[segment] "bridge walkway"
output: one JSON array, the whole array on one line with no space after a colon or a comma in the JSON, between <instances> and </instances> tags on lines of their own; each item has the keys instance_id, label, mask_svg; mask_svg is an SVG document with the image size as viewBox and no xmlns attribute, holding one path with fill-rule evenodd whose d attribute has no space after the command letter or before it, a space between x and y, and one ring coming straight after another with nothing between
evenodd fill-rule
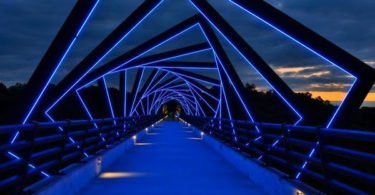
<instances>
[{"instance_id":1,"label":"bridge walkway","mask_svg":"<svg viewBox=\"0 0 375 195\"><path fill-rule=\"evenodd\" d=\"M239 195L244 194L264 194L263 190L250 181L247 177L239 172L220 155L202 141L200 137L193 134L192 129L177 121L166 121L153 128L141 139L137 139L135 147L134 146L108 169L103 171L101 175L90 182L79 194L164 194L234 194Z\"/></svg>"}]
</instances>

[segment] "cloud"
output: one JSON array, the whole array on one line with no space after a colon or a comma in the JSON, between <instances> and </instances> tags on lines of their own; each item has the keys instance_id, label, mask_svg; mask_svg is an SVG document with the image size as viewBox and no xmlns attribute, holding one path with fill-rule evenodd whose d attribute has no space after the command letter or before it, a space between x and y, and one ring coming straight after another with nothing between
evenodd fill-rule
<instances>
[{"instance_id":1,"label":"cloud","mask_svg":"<svg viewBox=\"0 0 375 195\"><path fill-rule=\"evenodd\" d=\"M0 1L0 19L0 25L6 27L0 30L0 40L2 44L0 48L0 81L12 84L17 81L26 82L37 65L76 1L72 0L59 1L39 0ZM229 4L227 0L210 0L211 4L226 18L247 41L294 90L336 90L343 91L347 89L353 80L341 71L282 35L271 29L246 13ZM300 0L266 0L271 4L335 43L364 61L371 66L375 68L375 11L375 0L363 0L359 3L355 0L344 0L339 3L335 0L318 0L314 1ZM86 55L143 1L137 0L113 0L111 1L102 1L69 56L62 68L62 70L55 83ZM166 0L162 6L124 41L103 61L107 61L119 55L195 13L194 8L186 1ZM193 32L164 47L160 47L157 51L164 51L169 48L175 48L180 45L198 42L203 38L199 32ZM241 67L237 70L245 82L255 82L258 86L263 88L267 86L263 80L255 71ZM239 60L233 60L234 65L240 64Z\"/></svg>"},{"instance_id":2,"label":"cloud","mask_svg":"<svg viewBox=\"0 0 375 195\"><path fill-rule=\"evenodd\" d=\"M320 77L327 76L331 74L331 71L327 70L315 70L318 68L314 66L310 66L308 67L285 67L277 68L276 71L281 77L286 78L290 77L295 78L303 78Z\"/></svg>"}]
</instances>

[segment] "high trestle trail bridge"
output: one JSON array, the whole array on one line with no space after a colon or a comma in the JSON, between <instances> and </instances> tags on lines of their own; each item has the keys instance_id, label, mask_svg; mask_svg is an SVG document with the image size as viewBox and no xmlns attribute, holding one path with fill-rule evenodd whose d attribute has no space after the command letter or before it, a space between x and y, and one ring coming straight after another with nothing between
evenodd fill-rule
<instances>
[{"instance_id":1,"label":"high trestle trail bridge","mask_svg":"<svg viewBox=\"0 0 375 195\"><path fill-rule=\"evenodd\" d=\"M211 2L203 0L188 0L189 4L196 10L195 14L162 32L144 40L127 51L109 60L103 60L120 44L127 44L125 39L163 4L164 0L145 0L76 65L55 85L51 84L52 79L86 27L102 0L79 0L74 6L28 81L23 99L10 115L17 121L12 125L0 125L0 194L225 194L375 194L375 132L348 128L348 121L361 105L374 84L375 70L357 58L264 1L258 0L227 0L233 9L238 9L284 36L289 40L353 77L354 81L344 100L318 125L311 124L315 117L303 104L290 87L220 13ZM247 64L249 69L256 71L272 89L277 104L286 120L281 122L263 121L261 113L270 110L254 109L252 98L247 92L231 58L225 48L228 44ZM159 48L193 30L205 41L200 43L175 47L159 52ZM117 75L119 86L117 94L108 85L108 78L112 75ZM196 60L194 55L206 52L211 58L210 62ZM173 101L178 111L169 116L167 107ZM218 76L214 78L204 73L208 71ZM89 93L95 87L95 93ZM272 113L266 113L272 119Z\"/></svg>"}]
</instances>

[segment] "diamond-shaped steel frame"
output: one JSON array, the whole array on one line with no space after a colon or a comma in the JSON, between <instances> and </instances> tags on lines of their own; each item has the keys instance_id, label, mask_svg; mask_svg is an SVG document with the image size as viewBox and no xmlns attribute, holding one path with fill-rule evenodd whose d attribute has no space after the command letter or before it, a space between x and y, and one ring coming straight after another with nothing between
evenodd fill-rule
<instances>
[{"instance_id":1,"label":"diamond-shaped steel frame","mask_svg":"<svg viewBox=\"0 0 375 195\"><path fill-rule=\"evenodd\" d=\"M220 14L205 0L190 0L191 4L196 8L199 13L187 19L96 69L93 68L155 10L162 4L163 0L146 0L111 33L66 76L57 86L57 94L46 94L47 88L97 6L100 0L78 1L30 79L27 88L30 98L22 104L18 118L24 124L28 122L38 113L43 113L53 122L50 112L67 94L76 93L89 118L93 118L79 91L97 80L107 98L111 116L115 118L105 78L107 74L120 73L120 89L122 96L122 112L124 116L136 114L151 114L159 109L164 103L173 99L179 102L187 114L205 116L204 106L209 107L211 117L221 117L222 110L226 109L229 118L232 118L231 107L227 102L226 90L233 90L243 107L246 114L251 121L255 121L250 111L243 85L218 39L215 33L214 29L222 35L230 44L268 83L293 112L297 116L295 125L302 121L304 114L299 111L293 91L251 47ZM326 127L338 126L356 109L360 106L373 85L375 78L375 70L358 59L285 14L263 1L227 0L229 2L265 23L322 58L356 78L346 97L329 120L328 118ZM145 57L141 56L168 41L195 27L199 27L206 38L206 42ZM176 62L171 59L204 51L212 50L215 63L195 62ZM220 80L210 78L184 70L181 68L204 68L217 70ZM126 94L127 71L132 68L138 68L135 82L130 98ZM220 97L215 97L201 82L205 82L211 85L220 87ZM147 85L140 86L145 68L154 69L146 80ZM307 164L307 160L296 175L297 179ZM11 143L16 142L20 131L11 138ZM308 156L314 155L315 149L319 144L317 141L316 147L312 148ZM20 157L9 150L8 154L13 158ZM215 101L217 105L212 105L206 101L207 98ZM132 105L126 105L127 97L132 99ZM173 76L169 79L162 81L168 74ZM236 140L236 133L234 128L233 135ZM259 134L261 130L256 127L255 129ZM274 146L280 141L275 139ZM262 139L260 135L255 140ZM30 163L31 168L36 167ZM42 172L47 177L48 173Z\"/></svg>"}]
</instances>

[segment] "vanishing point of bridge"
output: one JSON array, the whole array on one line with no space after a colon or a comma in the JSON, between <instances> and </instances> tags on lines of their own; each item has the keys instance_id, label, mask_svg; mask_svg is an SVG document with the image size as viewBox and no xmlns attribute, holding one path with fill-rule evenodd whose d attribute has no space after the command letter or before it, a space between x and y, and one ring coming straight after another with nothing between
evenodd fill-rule
<instances>
[{"instance_id":1,"label":"vanishing point of bridge","mask_svg":"<svg viewBox=\"0 0 375 195\"><path fill-rule=\"evenodd\" d=\"M253 194L351 193L356 194L374 194L375 171L374 132L345 129L348 120L359 107L374 84L375 76L374 69L264 1L228 0L228 4L247 13L304 48L353 77L354 81L346 97L319 126L308 125L313 116L298 100L295 93L209 2L201 0L189 0L198 13L114 58L103 60L120 44L126 44L126 37L163 4L164 0L146 0L71 70L55 87L51 82L100 3L100 0L86 0L77 2L29 80L24 98L12 114L19 124L0 126L0 193L19 194L27 193L46 194ZM269 84L283 109L287 121L269 123L261 118L249 103L251 99L223 45L223 39ZM199 43L163 51L157 49L193 30L198 31L205 41ZM107 87L107 78L117 74L119 83L119 94ZM177 116L167 116L163 106L171 102L179 104ZM211 57L211 61L196 61L194 54L205 53Z\"/></svg>"}]
</instances>

